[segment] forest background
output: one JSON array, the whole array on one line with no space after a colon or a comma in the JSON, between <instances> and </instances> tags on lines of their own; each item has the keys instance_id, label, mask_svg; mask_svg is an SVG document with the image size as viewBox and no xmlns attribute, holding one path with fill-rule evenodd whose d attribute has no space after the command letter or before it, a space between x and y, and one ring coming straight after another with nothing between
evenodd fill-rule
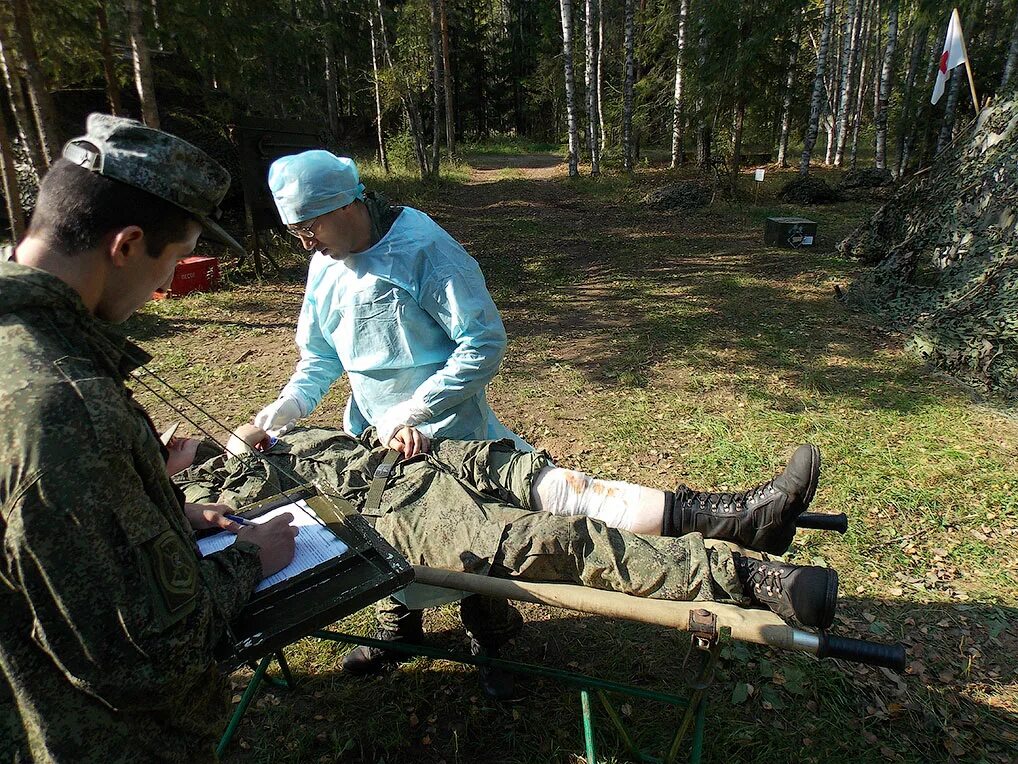
<instances>
[{"instance_id":1,"label":"forest background","mask_svg":"<svg viewBox=\"0 0 1018 764\"><path fill-rule=\"evenodd\" d=\"M249 0L61 0L47 3L5 0L0 24L5 195L30 210L35 181L92 109L130 115L188 136L230 165L236 165L227 127L241 116L283 118L323 125L329 145L344 151L373 152L384 167L397 162L426 176L438 174L443 156L455 156L459 144L509 137L567 146L571 174L583 160L593 174L664 156L673 165L695 161L704 172L736 172L742 161L792 163L806 173L811 163L855 167L861 158L898 176L925 166L972 113L969 91L959 69L939 105L928 102L946 32L950 5L932 0L761 0L753 2L682 0ZM1010 80L1018 58L1018 7L1008 0L968 0L959 3L979 99L990 98ZM10 203L7 213L19 231L24 216Z\"/></svg>"}]
</instances>

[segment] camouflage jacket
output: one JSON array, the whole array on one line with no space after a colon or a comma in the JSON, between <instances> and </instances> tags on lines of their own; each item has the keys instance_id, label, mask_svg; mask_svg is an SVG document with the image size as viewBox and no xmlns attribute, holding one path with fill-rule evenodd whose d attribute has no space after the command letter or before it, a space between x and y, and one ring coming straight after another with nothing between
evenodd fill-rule
<instances>
[{"instance_id":1,"label":"camouflage jacket","mask_svg":"<svg viewBox=\"0 0 1018 764\"><path fill-rule=\"evenodd\" d=\"M229 704L224 680L213 663L212 649L228 622L248 599L261 573L256 547L247 543L199 561L192 533L183 514L180 494L168 479L155 430L124 384L127 373L149 357L87 311L74 290L46 272L0 261L0 536L0 666L16 701L31 757L41 761L201 761L214 759L213 747ZM0 712L11 713L9 704L0 703Z\"/></svg>"}]
</instances>

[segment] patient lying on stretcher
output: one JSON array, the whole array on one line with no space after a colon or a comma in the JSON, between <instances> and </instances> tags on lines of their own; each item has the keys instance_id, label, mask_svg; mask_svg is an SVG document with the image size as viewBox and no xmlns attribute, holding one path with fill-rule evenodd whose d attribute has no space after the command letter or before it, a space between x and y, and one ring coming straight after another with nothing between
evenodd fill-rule
<instances>
[{"instance_id":1,"label":"patient lying on stretcher","mask_svg":"<svg viewBox=\"0 0 1018 764\"><path fill-rule=\"evenodd\" d=\"M598 480L579 472L558 468L545 452L518 452L509 441L429 440L409 426L399 431L390 444L404 453L387 480L374 528L416 565L540 581L567 582L644 597L685 601L706 600L761 606L805 626L828 628L833 620L837 601L838 573L828 568L790 565L767 557L785 552L794 537L796 518L806 509L818 485L820 457L815 446L800 445L780 476L740 493L704 493L681 485L672 493L621 482ZM239 429L227 445L227 451L192 467L178 480L189 502L220 502L240 507L312 480L362 509L375 471L387 452L370 429L358 439L333 429L296 429L270 446L266 434L248 425ZM732 549L732 545L763 553L757 558Z\"/></svg>"}]
</instances>

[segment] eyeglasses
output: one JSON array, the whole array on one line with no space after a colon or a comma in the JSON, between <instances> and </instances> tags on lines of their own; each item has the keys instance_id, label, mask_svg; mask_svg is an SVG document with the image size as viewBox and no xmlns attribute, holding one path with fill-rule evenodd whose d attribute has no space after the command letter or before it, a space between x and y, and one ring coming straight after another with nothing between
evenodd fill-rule
<instances>
[{"instance_id":1,"label":"eyeglasses","mask_svg":"<svg viewBox=\"0 0 1018 764\"><path fill-rule=\"evenodd\" d=\"M300 224L291 225L286 227L286 232L298 239L307 239L315 237L313 227L318 220L319 216Z\"/></svg>"}]
</instances>

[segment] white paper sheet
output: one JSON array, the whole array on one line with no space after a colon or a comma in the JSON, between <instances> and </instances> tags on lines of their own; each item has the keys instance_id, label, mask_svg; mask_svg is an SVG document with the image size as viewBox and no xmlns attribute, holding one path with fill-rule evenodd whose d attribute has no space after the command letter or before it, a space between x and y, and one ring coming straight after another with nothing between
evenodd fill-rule
<instances>
[{"instance_id":1,"label":"white paper sheet","mask_svg":"<svg viewBox=\"0 0 1018 764\"><path fill-rule=\"evenodd\" d=\"M258 517L250 518L251 522L258 524L263 523L288 511L294 515L293 525L300 529L297 537L294 560L287 566L278 572L262 580L256 588L257 592L289 579L328 560L337 558L348 550L348 546L331 531L322 525L314 512L303 500L274 509ZM199 551L205 556L229 547L236 539L235 534L225 531L198 540Z\"/></svg>"}]
</instances>

